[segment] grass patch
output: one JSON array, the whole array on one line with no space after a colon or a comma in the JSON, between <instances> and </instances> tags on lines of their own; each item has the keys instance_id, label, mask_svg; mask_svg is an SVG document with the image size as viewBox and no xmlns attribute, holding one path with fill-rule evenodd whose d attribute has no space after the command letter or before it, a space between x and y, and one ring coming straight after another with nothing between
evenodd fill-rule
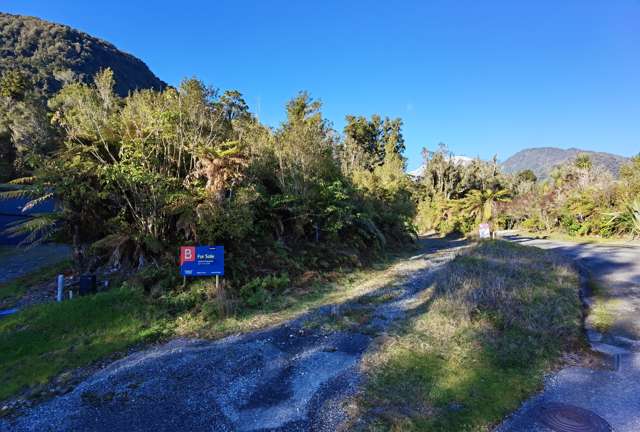
<instances>
[{"instance_id":1,"label":"grass patch","mask_svg":"<svg viewBox=\"0 0 640 432\"><path fill-rule=\"evenodd\" d=\"M615 309L617 301L615 300L596 299L596 300L589 312L589 320L597 331L603 333L608 332L616 321Z\"/></svg>"},{"instance_id":2,"label":"grass patch","mask_svg":"<svg viewBox=\"0 0 640 432\"><path fill-rule=\"evenodd\" d=\"M9 307L23 295L26 293L29 288L48 282L54 281L57 275L67 270L71 267L71 260L65 260L55 264L38 269L38 270L5 283L0 283L0 303L5 307Z\"/></svg>"},{"instance_id":3,"label":"grass patch","mask_svg":"<svg viewBox=\"0 0 640 432\"><path fill-rule=\"evenodd\" d=\"M609 331L616 322L618 311L624 303L622 300L609 297L606 287L602 283L591 277L587 282L588 291L594 302L590 307L587 319L588 323L592 325L598 332L605 333Z\"/></svg>"},{"instance_id":4,"label":"grass patch","mask_svg":"<svg viewBox=\"0 0 640 432\"><path fill-rule=\"evenodd\" d=\"M206 338L218 338L232 333L252 331L275 325L297 317L316 308L330 304L340 304L381 288L397 279L399 275L390 269L397 263L410 256L415 250L391 254L367 268L355 270L344 270L335 272L329 280L318 280L300 285L294 284L292 288L273 296L259 308L248 308L232 303L229 307L229 296L223 291L213 292L213 281L203 280L193 285L190 289L199 289L210 294L202 297L202 307L187 312L178 319L176 333L181 336L192 336Z\"/></svg>"},{"instance_id":5,"label":"grass patch","mask_svg":"<svg viewBox=\"0 0 640 432\"><path fill-rule=\"evenodd\" d=\"M367 269L337 273L330 281L312 282L273 296L259 308L236 305L231 312L226 309L231 300L225 298L224 290L214 291L215 281L208 279L198 280L182 290L174 290L162 297L155 298L127 285L110 291L59 303L51 303L35 306L0 320L0 401L13 396L26 388L44 384L67 370L88 365L109 355L137 344L175 336L194 336L216 338L232 333L250 331L276 324L295 317L321 305L343 302L374 290L398 277L390 268L394 263L408 256L407 252L390 256ZM58 273L65 263L55 266L4 285L5 289L17 295L23 287L43 282ZM356 322L363 318L354 313L344 318Z\"/></svg>"},{"instance_id":6,"label":"grass patch","mask_svg":"<svg viewBox=\"0 0 640 432\"><path fill-rule=\"evenodd\" d=\"M88 364L107 355L124 349L133 344L152 340L166 334L172 328L160 310L137 291L123 288L59 303L40 305L0 320L0 400L11 396L26 387L45 383L52 377L68 369Z\"/></svg>"},{"instance_id":7,"label":"grass patch","mask_svg":"<svg viewBox=\"0 0 640 432\"><path fill-rule=\"evenodd\" d=\"M370 377L363 397L358 404L358 417L368 419L360 429L375 431L488 431L507 414L517 408L525 398L541 387L544 373L558 362L563 350L576 348L580 342L581 309L578 296L579 278L573 268L548 251L497 241L480 243L455 259L439 272L432 286L425 292L422 305L404 325L381 343L380 349L367 356L364 367Z\"/></svg>"}]
</instances>

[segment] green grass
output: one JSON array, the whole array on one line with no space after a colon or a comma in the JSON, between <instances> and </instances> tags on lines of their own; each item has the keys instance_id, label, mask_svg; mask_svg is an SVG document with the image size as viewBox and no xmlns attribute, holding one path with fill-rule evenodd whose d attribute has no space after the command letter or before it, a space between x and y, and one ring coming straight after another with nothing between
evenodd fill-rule
<instances>
[{"instance_id":1,"label":"green grass","mask_svg":"<svg viewBox=\"0 0 640 432\"><path fill-rule=\"evenodd\" d=\"M56 275L68 270L71 266L71 262L67 259L58 263L39 269L36 271L14 279L5 283L0 283L0 303L5 307L9 307L23 295L31 287L55 280Z\"/></svg>"},{"instance_id":2,"label":"green grass","mask_svg":"<svg viewBox=\"0 0 640 432\"><path fill-rule=\"evenodd\" d=\"M343 270L335 273L330 280L318 280L296 286L286 292L275 295L265 304L253 309L232 304L233 313L227 313L219 310L227 308L225 305L229 300L225 298L225 293L214 293L212 298L206 301L201 308L197 308L180 316L176 330L176 335L209 338L218 338L232 333L252 331L275 325L297 317L313 309L326 305L343 303L379 289L395 280L399 276L391 270L394 264L403 260L416 252L415 248L407 251L390 254L369 267L355 270ZM192 285L191 289L204 285L210 286L214 283L205 279ZM211 287L204 287L206 292Z\"/></svg>"},{"instance_id":3,"label":"green grass","mask_svg":"<svg viewBox=\"0 0 640 432\"><path fill-rule=\"evenodd\" d=\"M489 431L507 414L516 409L523 400L541 387L544 373L556 364L563 350L580 346L580 305L578 297L578 277L574 270L549 252L502 242L484 242L450 263L426 292L415 315L383 342L381 348L364 359L369 379L356 416L370 419L363 430L380 431Z\"/></svg>"},{"instance_id":4,"label":"green grass","mask_svg":"<svg viewBox=\"0 0 640 432\"><path fill-rule=\"evenodd\" d=\"M68 301L37 306L0 320L0 400L10 397L26 387L45 383L52 377L68 369L86 365L107 355L124 349L134 344L152 340L166 334L171 328L170 323L156 306L148 302L142 294L130 289L116 289L111 291Z\"/></svg>"},{"instance_id":5,"label":"green grass","mask_svg":"<svg viewBox=\"0 0 640 432\"><path fill-rule=\"evenodd\" d=\"M194 336L216 338L232 333L250 331L276 324L300 315L313 308L325 304L342 302L378 288L398 276L388 269L397 261L408 254L391 255L370 268L339 273L332 281L314 282L278 296L258 310L240 306L232 313L221 313L226 300L219 297L219 293L207 293L214 283L205 279L197 281L182 291L178 291L159 299L153 299L136 289L126 286L92 296L82 297L60 303L49 303L29 308L0 320L0 400L14 396L26 388L45 384L58 375L74 368L85 366L134 345L172 336ZM38 283L57 273L64 263L2 287L15 296L26 286Z\"/></svg>"},{"instance_id":6,"label":"green grass","mask_svg":"<svg viewBox=\"0 0 640 432\"><path fill-rule=\"evenodd\" d=\"M602 283L595 280L592 276L587 282L590 293L593 299L593 304L590 308L587 320L596 330L602 333L608 332L616 322L617 316L617 311L623 304L622 300L610 297L605 287Z\"/></svg>"}]
</instances>

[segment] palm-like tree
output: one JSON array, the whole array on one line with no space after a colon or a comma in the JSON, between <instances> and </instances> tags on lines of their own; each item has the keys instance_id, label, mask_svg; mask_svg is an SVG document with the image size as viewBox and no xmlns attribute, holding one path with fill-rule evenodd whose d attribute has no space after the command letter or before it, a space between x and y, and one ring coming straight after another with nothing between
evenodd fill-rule
<instances>
[{"instance_id":1,"label":"palm-like tree","mask_svg":"<svg viewBox=\"0 0 640 432\"><path fill-rule=\"evenodd\" d=\"M476 223L481 223L490 221L492 219L494 207L496 202L505 202L510 200L508 190L504 189L495 190L491 189L479 190L475 189L470 191L462 201L462 209L475 219Z\"/></svg>"}]
</instances>

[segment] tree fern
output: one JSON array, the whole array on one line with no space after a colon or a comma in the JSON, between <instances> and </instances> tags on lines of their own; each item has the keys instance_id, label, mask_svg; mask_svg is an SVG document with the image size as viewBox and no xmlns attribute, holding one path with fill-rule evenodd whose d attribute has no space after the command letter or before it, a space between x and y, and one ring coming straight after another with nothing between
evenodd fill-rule
<instances>
[{"instance_id":1,"label":"tree fern","mask_svg":"<svg viewBox=\"0 0 640 432\"><path fill-rule=\"evenodd\" d=\"M58 213L50 213L37 215L23 221L18 221L11 224L3 231L11 237L18 237L26 234L26 237L18 245L33 247L51 239L58 230L57 222L59 217Z\"/></svg>"}]
</instances>

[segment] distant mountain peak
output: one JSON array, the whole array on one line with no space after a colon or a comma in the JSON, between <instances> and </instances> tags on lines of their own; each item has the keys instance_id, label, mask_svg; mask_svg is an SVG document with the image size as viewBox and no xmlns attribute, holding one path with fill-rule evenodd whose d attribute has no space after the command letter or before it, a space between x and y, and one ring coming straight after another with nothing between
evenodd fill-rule
<instances>
[{"instance_id":1,"label":"distant mountain peak","mask_svg":"<svg viewBox=\"0 0 640 432\"><path fill-rule=\"evenodd\" d=\"M113 70L116 83L116 92L124 97L132 90L149 88L160 90L165 88L166 84L151 72L145 63L132 55L119 50L112 44L67 26L46 21L33 17L9 14L0 12L0 74L7 70L17 69L26 75L40 90L49 95L56 92L68 81L76 80L91 82L95 74L102 69L109 68Z\"/></svg>"},{"instance_id":2,"label":"distant mountain peak","mask_svg":"<svg viewBox=\"0 0 640 432\"><path fill-rule=\"evenodd\" d=\"M452 161L455 165L467 165L471 163L474 159L466 156L458 155L452 155L446 158ZM425 167L424 163L416 169L408 172L409 175L415 177L422 177Z\"/></svg>"},{"instance_id":3,"label":"distant mountain peak","mask_svg":"<svg viewBox=\"0 0 640 432\"><path fill-rule=\"evenodd\" d=\"M547 178L555 167L573 161L578 155L585 154L589 155L594 166L599 166L605 169L616 177L619 175L620 167L629 160L622 156L604 152L595 152L572 147L567 149L563 149L554 147L539 147L537 148L530 148L521 150L510 157L502 163L503 170L508 173L516 173L527 169L531 169L539 179Z\"/></svg>"}]
</instances>

